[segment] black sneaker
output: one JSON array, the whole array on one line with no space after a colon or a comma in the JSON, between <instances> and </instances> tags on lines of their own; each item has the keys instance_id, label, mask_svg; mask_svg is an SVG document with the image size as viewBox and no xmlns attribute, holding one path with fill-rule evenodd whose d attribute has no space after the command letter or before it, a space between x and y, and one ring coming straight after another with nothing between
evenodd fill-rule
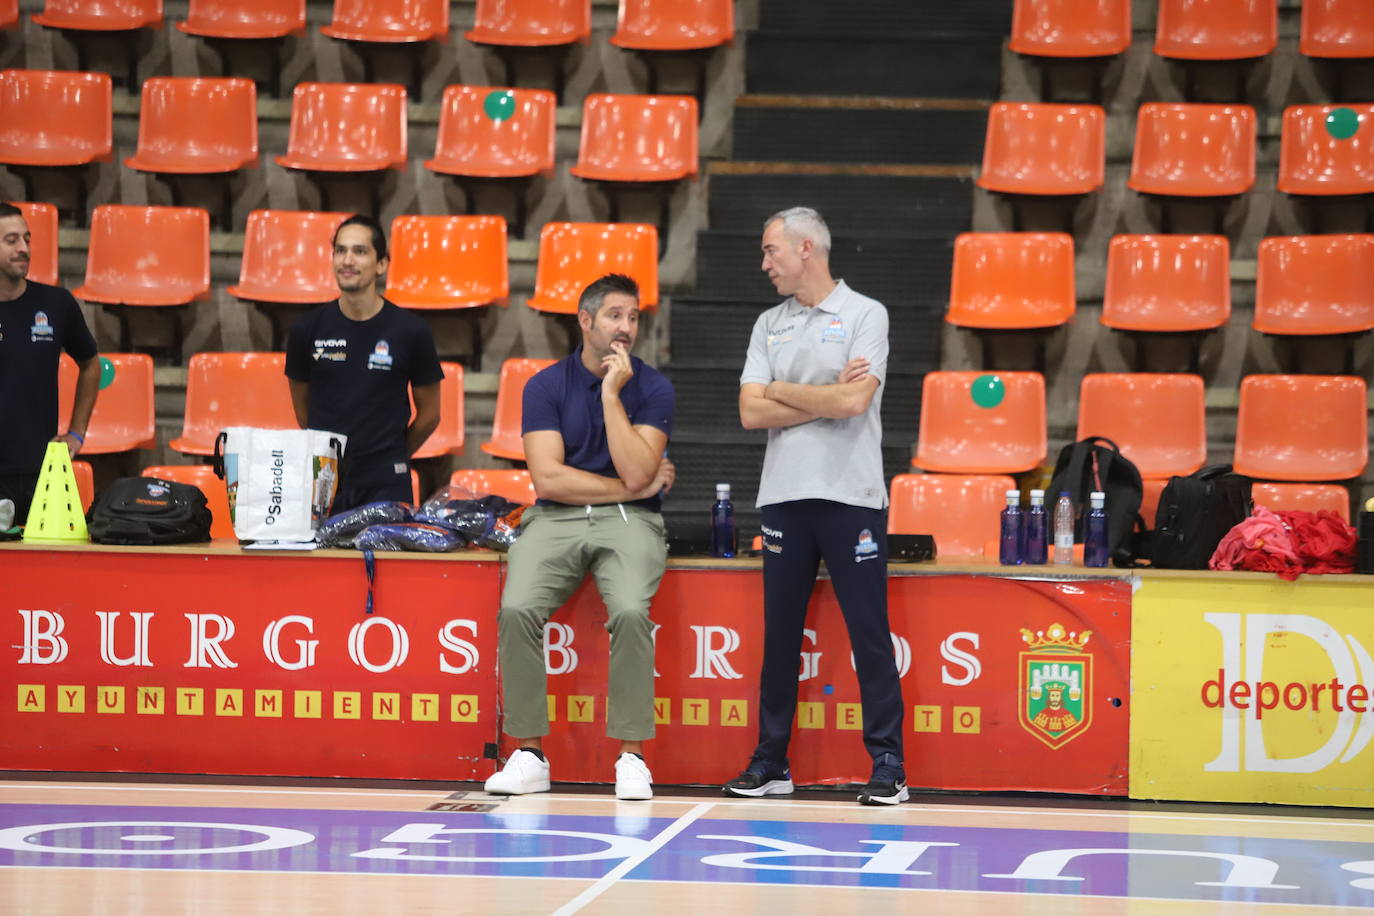
<instances>
[{"instance_id":1,"label":"black sneaker","mask_svg":"<svg viewBox=\"0 0 1374 916\"><path fill-rule=\"evenodd\" d=\"M874 762L873 773L868 783L861 787L858 796L859 803L866 805L894 805L907 801L909 797L904 771L899 760L895 755L889 753L881 755Z\"/></svg>"},{"instance_id":2,"label":"black sneaker","mask_svg":"<svg viewBox=\"0 0 1374 916\"><path fill-rule=\"evenodd\" d=\"M724 785L723 792L727 795L747 797L756 797L791 794L795 790L785 761L780 763L754 758L744 772Z\"/></svg>"}]
</instances>

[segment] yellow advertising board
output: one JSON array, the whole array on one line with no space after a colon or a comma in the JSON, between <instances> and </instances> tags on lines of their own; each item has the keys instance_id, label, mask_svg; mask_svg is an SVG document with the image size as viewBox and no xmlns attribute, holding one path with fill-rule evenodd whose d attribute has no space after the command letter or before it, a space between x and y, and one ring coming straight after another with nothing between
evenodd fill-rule
<instances>
[{"instance_id":1,"label":"yellow advertising board","mask_svg":"<svg viewBox=\"0 0 1374 916\"><path fill-rule=\"evenodd\" d=\"M1185 578L1146 574L1134 598L1132 612L1130 796L1138 798L1265 802L1314 805L1374 806L1374 586L1351 577L1304 577L1292 583L1268 577Z\"/></svg>"}]
</instances>

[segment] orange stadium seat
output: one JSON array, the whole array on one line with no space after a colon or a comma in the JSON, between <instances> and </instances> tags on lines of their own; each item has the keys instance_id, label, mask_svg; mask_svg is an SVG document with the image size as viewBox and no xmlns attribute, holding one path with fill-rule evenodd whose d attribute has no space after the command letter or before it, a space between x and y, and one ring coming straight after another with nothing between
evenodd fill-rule
<instances>
[{"instance_id":1,"label":"orange stadium seat","mask_svg":"<svg viewBox=\"0 0 1374 916\"><path fill-rule=\"evenodd\" d=\"M1326 484L1254 482L1252 489L1252 498L1255 505L1261 505L1273 511L1299 510L1312 512L1329 511L1336 513L1346 522L1350 522L1350 492L1342 485Z\"/></svg>"},{"instance_id":2,"label":"orange stadium seat","mask_svg":"<svg viewBox=\"0 0 1374 916\"><path fill-rule=\"evenodd\" d=\"M44 11L32 15L33 22L46 27L87 31L125 31L159 25L163 20L162 0L45 0Z\"/></svg>"},{"instance_id":3,"label":"orange stadium seat","mask_svg":"<svg viewBox=\"0 0 1374 916\"><path fill-rule=\"evenodd\" d=\"M1043 328L1061 325L1072 319L1076 308L1073 239L1066 233L962 233L955 241L950 300L946 320L953 325L989 329Z\"/></svg>"},{"instance_id":4,"label":"orange stadium seat","mask_svg":"<svg viewBox=\"0 0 1374 916\"><path fill-rule=\"evenodd\" d=\"M94 477L92 465L88 462L77 460L72 462L72 468L83 511L89 511L94 497Z\"/></svg>"},{"instance_id":5,"label":"orange stadium seat","mask_svg":"<svg viewBox=\"0 0 1374 916\"><path fill-rule=\"evenodd\" d=\"M1207 454L1204 382L1200 376L1180 373L1097 373L1085 375L1081 383L1078 415L1077 440L1100 435L1115 442L1127 459L1134 463L1144 478L1166 479L1172 475L1189 475L1205 464Z\"/></svg>"},{"instance_id":6,"label":"orange stadium seat","mask_svg":"<svg viewBox=\"0 0 1374 916\"><path fill-rule=\"evenodd\" d=\"M1280 163L1277 184L1280 191L1291 194L1314 195L1352 195L1374 193L1374 102L1339 105L1293 105L1284 111L1280 147ZM1359 118L1359 128L1353 136L1343 140L1333 136L1327 126L1328 116L1338 108L1352 109Z\"/></svg>"},{"instance_id":7,"label":"orange stadium seat","mask_svg":"<svg viewBox=\"0 0 1374 916\"><path fill-rule=\"evenodd\" d=\"M1296 335L1346 334L1374 330L1374 235L1326 235L1266 238L1259 245L1253 327L1262 333Z\"/></svg>"},{"instance_id":8,"label":"orange stadium seat","mask_svg":"<svg viewBox=\"0 0 1374 916\"><path fill-rule=\"evenodd\" d=\"M418 309L461 309L505 303L509 293L506 223L500 216L398 216L392 221L390 249L391 264L388 269L386 296L398 305Z\"/></svg>"},{"instance_id":9,"label":"orange stadium seat","mask_svg":"<svg viewBox=\"0 0 1374 916\"><path fill-rule=\"evenodd\" d=\"M30 232L30 264L27 277L35 282L56 285L59 280L58 211L52 204L29 202L13 202L23 213Z\"/></svg>"},{"instance_id":10,"label":"orange stadium seat","mask_svg":"<svg viewBox=\"0 0 1374 916\"><path fill-rule=\"evenodd\" d=\"M507 360L503 363L500 374L494 415L492 438L480 446L483 451L497 457L520 461L524 460L521 419L523 410L522 398L525 385L533 375L557 361L549 359L516 358Z\"/></svg>"},{"instance_id":11,"label":"orange stadium seat","mask_svg":"<svg viewBox=\"0 0 1374 916\"><path fill-rule=\"evenodd\" d=\"M139 30L151 27L160 27L163 20L163 0L45 0L44 12L32 14L32 21L41 26L63 30L75 46L77 54L77 70L91 70L88 38L106 42L116 38L123 47L126 64L123 82L132 92L137 89Z\"/></svg>"},{"instance_id":12,"label":"orange stadium seat","mask_svg":"<svg viewBox=\"0 0 1374 916\"><path fill-rule=\"evenodd\" d=\"M98 303L149 306L181 305L208 294L210 282L208 213L202 208L113 205L95 207L92 220L85 283L72 292L79 298Z\"/></svg>"},{"instance_id":13,"label":"orange stadium seat","mask_svg":"<svg viewBox=\"0 0 1374 916\"><path fill-rule=\"evenodd\" d=\"M321 32L329 37L344 40L380 43L421 42L448 36L449 27L449 0L335 0L332 22L321 27Z\"/></svg>"},{"instance_id":14,"label":"orange stadium seat","mask_svg":"<svg viewBox=\"0 0 1374 916\"><path fill-rule=\"evenodd\" d=\"M344 213L270 210L255 210L249 214L245 232L239 283L226 288L232 296L250 301L301 304L314 304L338 298L339 292L332 265L332 240L337 227L349 215Z\"/></svg>"},{"instance_id":15,"label":"orange stadium seat","mask_svg":"<svg viewBox=\"0 0 1374 916\"><path fill-rule=\"evenodd\" d=\"M401 85L380 84L319 83L299 83L294 90L287 152L277 157L278 164L293 169L327 172L358 172L405 168L407 159L406 89Z\"/></svg>"},{"instance_id":16,"label":"orange stadium seat","mask_svg":"<svg viewBox=\"0 0 1374 916\"><path fill-rule=\"evenodd\" d=\"M1044 377L1036 372L937 371L928 373L924 379L917 449L912 464L925 470L970 474L1018 473L1035 468L1047 455L1047 437ZM974 399L982 393L1001 391L1001 397L981 397L991 405L984 407Z\"/></svg>"},{"instance_id":17,"label":"orange stadium seat","mask_svg":"<svg viewBox=\"0 0 1374 916\"><path fill-rule=\"evenodd\" d=\"M86 433L82 454L103 454L153 448L156 444L153 361L147 354L105 353L99 356L109 360L113 367L113 377L109 385L99 391ZM74 401L78 371L75 362L64 353L59 360L59 406L58 423L59 433L65 433Z\"/></svg>"},{"instance_id":18,"label":"orange stadium seat","mask_svg":"<svg viewBox=\"0 0 1374 916\"><path fill-rule=\"evenodd\" d=\"M465 33L465 38L474 43L508 46L541 47L584 41L591 35L591 3L587 0L477 0L474 27Z\"/></svg>"},{"instance_id":19,"label":"orange stadium seat","mask_svg":"<svg viewBox=\"0 0 1374 916\"><path fill-rule=\"evenodd\" d=\"M720 46L734 40L734 0L620 0L616 29L609 39L611 44L632 50L661 51L703 50Z\"/></svg>"},{"instance_id":20,"label":"orange stadium seat","mask_svg":"<svg viewBox=\"0 0 1374 916\"><path fill-rule=\"evenodd\" d=\"M444 91L434 157L424 163L429 170L450 175L487 178L512 178L553 172L555 158L555 99L552 93L542 90L460 85L450 85ZM487 112L488 97L502 92L509 98L509 114L495 118ZM492 106L503 112L505 106Z\"/></svg>"},{"instance_id":21,"label":"orange stadium seat","mask_svg":"<svg viewBox=\"0 0 1374 916\"><path fill-rule=\"evenodd\" d=\"M391 264L388 270L386 296L401 307L431 310L467 310L471 334L473 368L480 369L483 350L479 308L493 304L506 305L509 293L506 222L501 216L400 216L393 220L391 238Z\"/></svg>"},{"instance_id":22,"label":"orange stadium seat","mask_svg":"<svg viewBox=\"0 0 1374 916\"><path fill-rule=\"evenodd\" d=\"M93 210L85 282L72 292L79 298L109 306L120 320L120 350L131 350L131 335L126 307L155 307L184 306L209 294L210 282L209 215L204 209L188 207L101 205ZM171 350L173 362L180 364L182 336L181 310L173 311L174 337Z\"/></svg>"},{"instance_id":23,"label":"orange stadium seat","mask_svg":"<svg viewBox=\"0 0 1374 916\"><path fill-rule=\"evenodd\" d=\"M450 485L464 488L477 495L496 495L521 505L533 505L537 498L529 470L520 469L461 469L453 472L450 479Z\"/></svg>"},{"instance_id":24,"label":"orange stadium seat","mask_svg":"<svg viewBox=\"0 0 1374 916\"><path fill-rule=\"evenodd\" d=\"M1367 386L1362 378L1347 376L1295 375L1251 375L1242 380L1235 441L1234 468L1235 472L1259 479L1310 482L1343 480L1361 476L1366 465L1368 448Z\"/></svg>"},{"instance_id":25,"label":"orange stadium seat","mask_svg":"<svg viewBox=\"0 0 1374 916\"><path fill-rule=\"evenodd\" d=\"M653 225L559 222L545 224L541 232L535 291L528 301L528 306L540 311L574 315L581 292L593 281L610 272L627 274L639 284L641 309L653 309L658 304L658 233Z\"/></svg>"},{"instance_id":26,"label":"orange stadium seat","mask_svg":"<svg viewBox=\"0 0 1374 916\"><path fill-rule=\"evenodd\" d=\"M256 88L252 80L235 78L189 78L159 77L147 80L143 85L137 151L124 161L127 166L145 172L191 174L231 172L247 166L256 166L258 159Z\"/></svg>"},{"instance_id":27,"label":"orange stadium seat","mask_svg":"<svg viewBox=\"0 0 1374 916\"><path fill-rule=\"evenodd\" d=\"M231 296L256 303L284 305L312 305L336 299L339 294L331 256L333 234L349 213L259 210L249 214L245 232L239 284L226 287ZM289 311L284 315L264 309L272 325L272 350L282 349L285 335L284 324L300 310Z\"/></svg>"},{"instance_id":28,"label":"orange stadium seat","mask_svg":"<svg viewBox=\"0 0 1374 916\"><path fill-rule=\"evenodd\" d=\"M187 454L208 456L213 454L215 440L220 430L232 426L249 426L273 429L294 429L298 427L284 370L285 356L281 353L236 353L202 352L193 355L188 362L182 434L169 443L170 449Z\"/></svg>"},{"instance_id":29,"label":"orange stadium seat","mask_svg":"<svg viewBox=\"0 0 1374 916\"><path fill-rule=\"evenodd\" d=\"M177 28L186 33L208 38L252 40L281 38L304 29L306 24L306 0L190 0L186 20L177 24Z\"/></svg>"},{"instance_id":30,"label":"orange stadium seat","mask_svg":"<svg viewBox=\"0 0 1374 916\"><path fill-rule=\"evenodd\" d=\"M569 169L571 173L584 179L613 182L644 182L673 181L698 175L697 101L692 96L591 94L584 103L578 162Z\"/></svg>"},{"instance_id":31,"label":"orange stadium seat","mask_svg":"<svg viewBox=\"0 0 1374 916\"><path fill-rule=\"evenodd\" d=\"M1131 44L1131 0L1015 0L1009 49L1023 55L1051 57L1102 57L1116 55L1125 51Z\"/></svg>"},{"instance_id":32,"label":"orange stadium seat","mask_svg":"<svg viewBox=\"0 0 1374 916\"><path fill-rule=\"evenodd\" d=\"M1270 53L1276 46L1278 31L1277 3L1273 0L1159 0L1154 51L1162 57L1196 60L1234 60L1261 57Z\"/></svg>"},{"instance_id":33,"label":"orange stadium seat","mask_svg":"<svg viewBox=\"0 0 1374 916\"><path fill-rule=\"evenodd\" d=\"M145 467L140 476L182 483L197 487L206 496L208 507L213 515L210 533L212 539L235 538L225 482L216 475L212 466L207 464L193 465L166 465Z\"/></svg>"},{"instance_id":34,"label":"orange stadium seat","mask_svg":"<svg viewBox=\"0 0 1374 916\"><path fill-rule=\"evenodd\" d=\"M1254 185L1256 154L1256 118L1254 108L1244 105L1174 104L1148 103L1140 106L1129 187L1140 192L1163 195L1205 197L1242 194Z\"/></svg>"},{"instance_id":35,"label":"orange stadium seat","mask_svg":"<svg viewBox=\"0 0 1374 916\"><path fill-rule=\"evenodd\" d=\"M437 428L412 457L419 459L450 455L462 455L465 448L463 369L459 364L445 361L441 364L444 376L440 383L440 420ZM414 412L412 396L412 418Z\"/></svg>"},{"instance_id":36,"label":"orange stadium seat","mask_svg":"<svg viewBox=\"0 0 1374 916\"><path fill-rule=\"evenodd\" d=\"M984 555L985 543L999 539L999 513L1006 504L1006 491L1017 486L1012 477L998 475L918 474L897 474L891 479L888 533L893 534L933 534L939 557Z\"/></svg>"},{"instance_id":37,"label":"orange stadium seat","mask_svg":"<svg viewBox=\"0 0 1374 916\"><path fill-rule=\"evenodd\" d=\"M1101 324L1124 331L1161 332L1199 331L1223 326L1229 319L1231 306L1230 297L1229 242L1224 236L1147 235L1119 235L1110 242Z\"/></svg>"},{"instance_id":38,"label":"orange stadium seat","mask_svg":"<svg viewBox=\"0 0 1374 916\"><path fill-rule=\"evenodd\" d=\"M19 16L18 0L0 0L0 29L7 29L13 26L18 22Z\"/></svg>"},{"instance_id":39,"label":"orange stadium seat","mask_svg":"<svg viewBox=\"0 0 1374 916\"><path fill-rule=\"evenodd\" d=\"M112 86L109 74L102 73L26 70L0 70L0 162L6 165L35 166L64 166L81 165L110 157L112 150Z\"/></svg>"},{"instance_id":40,"label":"orange stadium seat","mask_svg":"<svg viewBox=\"0 0 1374 916\"><path fill-rule=\"evenodd\" d=\"M1070 195L1085 194L1102 187L1105 171L1105 112L1097 105L998 102L989 111L982 168L976 184L988 190L1022 195Z\"/></svg>"},{"instance_id":41,"label":"orange stadium seat","mask_svg":"<svg viewBox=\"0 0 1374 916\"><path fill-rule=\"evenodd\" d=\"M1374 58L1374 6L1364 0L1305 0L1302 5L1299 50L1306 56L1324 58Z\"/></svg>"}]
</instances>

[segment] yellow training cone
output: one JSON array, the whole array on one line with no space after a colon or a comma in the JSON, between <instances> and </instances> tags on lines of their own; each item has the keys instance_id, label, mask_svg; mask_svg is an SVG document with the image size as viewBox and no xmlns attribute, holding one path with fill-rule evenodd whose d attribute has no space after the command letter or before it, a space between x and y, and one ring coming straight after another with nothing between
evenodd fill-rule
<instances>
[{"instance_id":1,"label":"yellow training cone","mask_svg":"<svg viewBox=\"0 0 1374 916\"><path fill-rule=\"evenodd\" d=\"M48 444L24 531L23 540L28 543L48 544L83 543L90 541L67 445L61 441Z\"/></svg>"}]
</instances>

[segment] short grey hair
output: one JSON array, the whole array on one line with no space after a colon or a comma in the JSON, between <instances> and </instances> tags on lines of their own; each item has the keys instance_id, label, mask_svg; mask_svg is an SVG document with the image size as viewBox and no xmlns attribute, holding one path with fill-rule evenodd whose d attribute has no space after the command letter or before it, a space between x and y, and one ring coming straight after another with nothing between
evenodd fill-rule
<instances>
[{"instance_id":1,"label":"short grey hair","mask_svg":"<svg viewBox=\"0 0 1374 916\"><path fill-rule=\"evenodd\" d=\"M782 210L772 215L765 221L764 228L776 221L781 221L784 229L788 234L800 239L809 239L819 248L828 255L831 248L831 236L827 224L817 210L808 207L798 206Z\"/></svg>"}]
</instances>

